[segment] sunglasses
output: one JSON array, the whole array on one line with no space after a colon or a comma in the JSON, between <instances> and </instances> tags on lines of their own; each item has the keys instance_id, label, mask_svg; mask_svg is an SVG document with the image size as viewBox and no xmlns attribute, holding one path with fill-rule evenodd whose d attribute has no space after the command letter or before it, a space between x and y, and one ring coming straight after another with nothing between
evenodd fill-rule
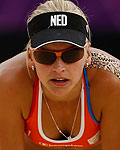
<instances>
[{"instance_id":1,"label":"sunglasses","mask_svg":"<svg viewBox=\"0 0 120 150\"><path fill-rule=\"evenodd\" d=\"M54 50L40 49L41 48L34 49L30 47L31 51L33 51L33 54L36 61L41 64L50 65L54 63L57 57L61 57L62 61L69 64L69 63L73 63L78 61L83 58L84 52L84 47L80 47L74 46L73 47L63 50L58 51Z\"/></svg>"}]
</instances>

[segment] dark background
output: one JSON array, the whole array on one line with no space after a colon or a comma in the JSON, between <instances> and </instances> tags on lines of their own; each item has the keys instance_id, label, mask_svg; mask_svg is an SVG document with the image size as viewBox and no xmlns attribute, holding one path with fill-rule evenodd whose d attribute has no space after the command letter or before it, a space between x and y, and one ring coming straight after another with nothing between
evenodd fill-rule
<instances>
[{"instance_id":1,"label":"dark background","mask_svg":"<svg viewBox=\"0 0 120 150\"><path fill-rule=\"evenodd\" d=\"M92 46L106 51L119 59L120 59L120 50L119 46L120 42L120 0L79 0L78 6L82 9L87 16L88 18L92 33ZM28 15L37 7L40 2L43 2L43 0L4 0L0 1L0 54L0 63L23 51L28 41L28 38L26 28L26 20ZM77 3L76 0L71 0L75 3Z\"/></svg>"}]
</instances>

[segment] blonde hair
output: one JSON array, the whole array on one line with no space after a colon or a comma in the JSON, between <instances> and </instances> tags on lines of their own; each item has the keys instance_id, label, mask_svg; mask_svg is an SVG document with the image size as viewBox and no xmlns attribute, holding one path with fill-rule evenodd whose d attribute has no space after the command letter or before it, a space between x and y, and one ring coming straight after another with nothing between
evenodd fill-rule
<instances>
[{"instance_id":1,"label":"blonde hair","mask_svg":"<svg viewBox=\"0 0 120 150\"><path fill-rule=\"evenodd\" d=\"M43 14L41 13L54 12L58 11L69 12L74 13L79 15L83 17L87 23L88 23L86 15L85 15L81 9L72 2L68 0L48 0L44 3L40 3L38 7L29 15L27 20L27 24L35 17L38 15ZM30 41L28 43L30 46ZM90 36L89 34L89 37L91 40ZM26 59L26 63L28 62ZM28 57L25 58L28 59ZM89 30L90 32L90 27ZM28 51L28 49L26 50ZM26 53L28 54L28 52ZM27 65L28 67L28 64Z\"/></svg>"},{"instance_id":2,"label":"blonde hair","mask_svg":"<svg viewBox=\"0 0 120 150\"><path fill-rule=\"evenodd\" d=\"M77 14L83 17L86 21L87 22L86 16L85 15L81 9L72 2L68 0L48 0L44 3L40 3L40 5L36 8L28 18L27 23L31 21L34 17L40 14L44 13L57 11L70 12Z\"/></svg>"}]
</instances>

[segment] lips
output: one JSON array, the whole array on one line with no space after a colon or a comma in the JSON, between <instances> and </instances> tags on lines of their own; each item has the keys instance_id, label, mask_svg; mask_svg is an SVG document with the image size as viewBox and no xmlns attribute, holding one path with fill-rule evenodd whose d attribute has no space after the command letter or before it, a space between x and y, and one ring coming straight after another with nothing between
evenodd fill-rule
<instances>
[{"instance_id":1,"label":"lips","mask_svg":"<svg viewBox=\"0 0 120 150\"><path fill-rule=\"evenodd\" d=\"M50 80L52 83L58 86L65 86L69 81L70 80L62 77L61 78L59 77L60 78L55 78Z\"/></svg>"}]
</instances>

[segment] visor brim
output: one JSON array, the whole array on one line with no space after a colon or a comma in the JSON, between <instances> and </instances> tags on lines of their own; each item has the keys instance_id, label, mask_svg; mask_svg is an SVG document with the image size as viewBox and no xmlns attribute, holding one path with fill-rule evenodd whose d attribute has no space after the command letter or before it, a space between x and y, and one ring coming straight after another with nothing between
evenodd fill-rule
<instances>
[{"instance_id":1,"label":"visor brim","mask_svg":"<svg viewBox=\"0 0 120 150\"><path fill-rule=\"evenodd\" d=\"M69 29L46 29L48 30L43 30L35 34L31 37L31 47L35 49L39 47L41 47L47 44L57 42L65 42L70 43L79 47L83 47L86 43L86 38L85 34L81 33L81 32Z\"/></svg>"}]
</instances>

